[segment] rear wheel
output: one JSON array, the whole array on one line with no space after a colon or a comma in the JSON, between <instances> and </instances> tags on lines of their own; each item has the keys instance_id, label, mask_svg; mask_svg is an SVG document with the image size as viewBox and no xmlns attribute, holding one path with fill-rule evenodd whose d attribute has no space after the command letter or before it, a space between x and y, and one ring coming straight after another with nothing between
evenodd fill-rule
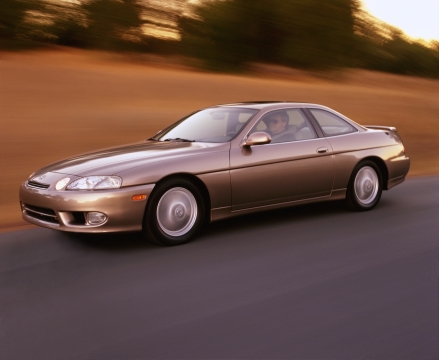
<instances>
[{"instance_id":1,"label":"rear wheel","mask_svg":"<svg viewBox=\"0 0 439 360\"><path fill-rule=\"evenodd\" d=\"M204 221L204 202L201 194L194 184L186 179L171 179L157 185L148 202L143 224L143 229L144 233L148 239L162 245L179 245L187 242L197 233Z\"/></svg>"},{"instance_id":2,"label":"rear wheel","mask_svg":"<svg viewBox=\"0 0 439 360\"><path fill-rule=\"evenodd\" d=\"M363 211L370 210L376 206L380 199L382 191L382 175L377 165L372 161L363 161L356 166L351 176L347 191L346 202L349 208L356 211Z\"/></svg>"}]
</instances>

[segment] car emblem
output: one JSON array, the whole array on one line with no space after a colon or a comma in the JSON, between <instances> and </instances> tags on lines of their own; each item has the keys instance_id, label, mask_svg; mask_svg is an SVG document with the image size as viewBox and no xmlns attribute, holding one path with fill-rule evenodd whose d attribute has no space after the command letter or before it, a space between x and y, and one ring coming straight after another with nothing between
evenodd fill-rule
<instances>
[{"instance_id":1,"label":"car emblem","mask_svg":"<svg viewBox=\"0 0 439 360\"><path fill-rule=\"evenodd\" d=\"M46 178L46 175L48 174L45 174L32 178L32 181L37 181L35 182L41 181Z\"/></svg>"}]
</instances>

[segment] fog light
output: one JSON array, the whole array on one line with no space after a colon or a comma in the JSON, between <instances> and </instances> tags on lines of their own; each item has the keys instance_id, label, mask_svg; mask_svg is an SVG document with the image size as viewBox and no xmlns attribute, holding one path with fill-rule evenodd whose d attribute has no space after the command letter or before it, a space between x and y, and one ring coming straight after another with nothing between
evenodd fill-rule
<instances>
[{"instance_id":1,"label":"fog light","mask_svg":"<svg viewBox=\"0 0 439 360\"><path fill-rule=\"evenodd\" d=\"M87 223L91 225L98 225L103 223L107 220L107 216L103 213L97 212L88 212L86 216Z\"/></svg>"}]
</instances>

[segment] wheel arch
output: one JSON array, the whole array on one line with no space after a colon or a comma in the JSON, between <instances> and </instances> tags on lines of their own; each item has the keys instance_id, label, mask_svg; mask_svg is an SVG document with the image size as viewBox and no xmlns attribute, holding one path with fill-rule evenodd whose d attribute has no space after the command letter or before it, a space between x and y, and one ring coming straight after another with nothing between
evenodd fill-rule
<instances>
[{"instance_id":1,"label":"wheel arch","mask_svg":"<svg viewBox=\"0 0 439 360\"><path fill-rule=\"evenodd\" d=\"M384 190L388 190L388 170L384 160L376 156L370 156L360 160L355 166L354 169L359 164L362 162L366 161L370 161L374 162L381 172L383 184L382 183L383 189Z\"/></svg>"},{"instance_id":2,"label":"wheel arch","mask_svg":"<svg viewBox=\"0 0 439 360\"><path fill-rule=\"evenodd\" d=\"M205 223L210 222L211 202L210 195L206 185L200 178L195 175L187 173L176 173L164 177L158 181L154 187L154 189L159 185L164 182L169 180L178 179L184 179L191 182L199 189L204 201L205 209Z\"/></svg>"}]
</instances>

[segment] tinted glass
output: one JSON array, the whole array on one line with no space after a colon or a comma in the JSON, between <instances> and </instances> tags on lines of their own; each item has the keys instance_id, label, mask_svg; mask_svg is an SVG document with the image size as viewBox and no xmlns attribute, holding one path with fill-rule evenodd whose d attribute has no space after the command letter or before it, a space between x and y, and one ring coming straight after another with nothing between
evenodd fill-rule
<instances>
[{"instance_id":1,"label":"tinted glass","mask_svg":"<svg viewBox=\"0 0 439 360\"><path fill-rule=\"evenodd\" d=\"M327 111L319 109L308 109L312 114L315 118L319 124L325 136L333 136L346 134L358 131L354 127L336 115Z\"/></svg>"},{"instance_id":2,"label":"tinted glass","mask_svg":"<svg viewBox=\"0 0 439 360\"><path fill-rule=\"evenodd\" d=\"M152 139L162 141L166 141L174 139L182 139L200 142L209 142L222 143L231 140L242 128L258 110L250 109L228 108L213 108L203 110L189 116L185 119L181 120L157 135Z\"/></svg>"},{"instance_id":3,"label":"tinted glass","mask_svg":"<svg viewBox=\"0 0 439 360\"><path fill-rule=\"evenodd\" d=\"M261 131L267 132L271 136L272 140L271 143L287 142L294 141L311 139L316 138L316 135L313 128L300 109L287 109L285 110L278 110L270 112L263 116L262 118L253 129L252 132Z\"/></svg>"}]
</instances>

